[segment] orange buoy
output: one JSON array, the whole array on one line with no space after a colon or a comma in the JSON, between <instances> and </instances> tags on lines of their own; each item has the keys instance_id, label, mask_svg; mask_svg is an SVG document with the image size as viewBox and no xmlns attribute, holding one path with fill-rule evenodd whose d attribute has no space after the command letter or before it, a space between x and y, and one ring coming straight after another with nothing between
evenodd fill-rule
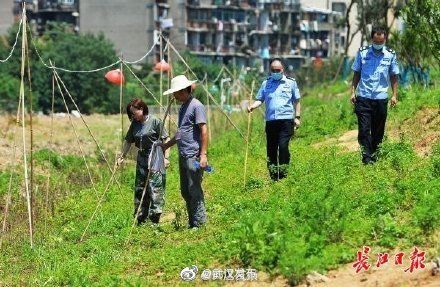
<instances>
[{"instance_id":1,"label":"orange buoy","mask_svg":"<svg viewBox=\"0 0 440 287\"><path fill-rule=\"evenodd\" d=\"M116 85L120 85L124 83L124 76L120 69L114 69L116 70L112 70L106 73L105 77L109 83Z\"/></svg>"},{"instance_id":2,"label":"orange buoy","mask_svg":"<svg viewBox=\"0 0 440 287\"><path fill-rule=\"evenodd\" d=\"M171 67L163 58L160 62L156 63L154 69L155 71L159 71L168 72L170 69Z\"/></svg>"}]
</instances>

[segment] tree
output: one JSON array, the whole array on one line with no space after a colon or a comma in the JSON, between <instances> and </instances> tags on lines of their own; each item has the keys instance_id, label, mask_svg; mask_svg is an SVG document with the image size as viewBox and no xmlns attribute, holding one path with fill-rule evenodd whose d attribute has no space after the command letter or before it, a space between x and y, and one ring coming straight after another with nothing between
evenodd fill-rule
<instances>
[{"instance_id":1,"label":"tree","mask_svg":"<svg viewBox=\"0 0 440 287\"><path fill-rule=\"evenodd\" d=\"M2 110L9 112L13 112L17 110L18 97L19 93L20 81L17 79L7 74L0 73L0 106Z\"/></svg>"},{"instance_id":2,"label":"tree","mask_svg":"<svg viewBox=\"0 0 440 287\"><path fill-rule=\"evenodd\" d=\"M437 66L440 62L440 2L437 0L409 0L404 10L404 18L406 27L406 31L408 31L408 35L415 37L414 41L414 45L421 44L428 49L430 54L437 60ZM407 48L411 48L409 44Z\"/></svg>"},{"instance_id":3,"label":"tree","mask_svg":"<svg viewBox=\"0 0 440 287\"><path fill-rule=\"evenodd\" d=\"M34 110L41 110L48 113L51 109L52 89L52 71L42 64L35 50L34 45L39 51L44 62L48 64L50 59L55 66L75 70L90 70L108 65L118 60L113 44L101 34L97 36L90 34L76 34L65 24L61 23L49 22L43 36L39 38L34 37L34 43L29 37L29 59L31 70L33 96L35 103ZM105 71L90 73L70 73L59 71L61 77L83 113L115 113L119 111L119 98L112 92L112 88L104 79ZM19 41L13 55L9 61L0 65L0 76L11 82L20 80L21 46L21 41ZM9 47L0 48L0 56L4 55L3 50L9 50L13 44L19 27L15 26L9 30L8 43ZM60 112L66 110L60 94L56 94L55 109ZM15 105L18 100L18 93L12 96L13 88L3 88L1 92L9 94L7 98L12 99L16 98ZM69 108L74 109L73 105L69 103Z\"/></svg>"},{"instance_id":4,"label":"tree","mask_svg":"<svg viewBox=\"0 0 440 287\"><path fill-rule=\"evenodd\" d=\"M48 64L50 59L54 65L58 67L63 67L72 70L91 70L97 68L106 66L116 61L117 57L113 44L101 34L97 36L91 34L79 35L69 31L66 25L51 23L47 28L43 37L37 40L37 48L41 51L43 60ZM111 87L104 79L104 75L106 71L102 71L90 73L71 73L60 71L58 73L65 83L83 113L115 113L119 111L119 98L113 96L110 92ZM39 93L38 106L46 112L51 108L52 72L42 65L40 61L37 60L33 62L33 73L39 76L34 78L34 87ZM63 105L58 96L57 104L57 108L64 109L59 105ZM36 54L32 58L37 59ZM71 104L69 108L74 108Z\"/></svg>"}]
</instances>

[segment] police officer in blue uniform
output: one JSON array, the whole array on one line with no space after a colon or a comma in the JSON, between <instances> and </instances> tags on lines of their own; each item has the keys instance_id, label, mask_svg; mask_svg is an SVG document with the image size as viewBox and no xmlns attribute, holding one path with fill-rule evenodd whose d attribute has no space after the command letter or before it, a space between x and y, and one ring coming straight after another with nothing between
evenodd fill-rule
<instances>
[{"instance_id":1,"label":"police officer in blue uniform","mask_svg":"<svg viewBox=\"0 0 440 287\"><path fill-rule=\"evenodd\" d=\"M352 66L354 73L352 84L352 94L350 100L355 107L355 112L358 119L358 140L362 150L362 163L367 164L374 163L377 159L376 152L383 138L387 114L388 94L388 89L391 83L392 92L392 96L390 100L391 108L397 104L397 91L399 70L395 52L384 45L387 37L385 29L378 27L374 27L371 32L372 45L366 46L359 49L355 60Z\"/></svg>"},{"instance_id":2,"label":"police officer in blue uniform","mask_svg":"<svg viewBox=\"0 0 440 287\"><path fill-rule=\"evenodd\" d=\"M248 107L248 113L261 106L264 101L266 108L265 117L266 121L266 125L265 129L267 138L267 158L269 173L272 180L276 181L286 177L290 160L289 145L290 140L294 133L294 127L300 125L300 93L295 79L288 77L284 75L284 67L281 59L275 58L270 61L270 69L271 73L270 77L263 82L260 88L253 104Z\"/></svg>"}]
</instances>

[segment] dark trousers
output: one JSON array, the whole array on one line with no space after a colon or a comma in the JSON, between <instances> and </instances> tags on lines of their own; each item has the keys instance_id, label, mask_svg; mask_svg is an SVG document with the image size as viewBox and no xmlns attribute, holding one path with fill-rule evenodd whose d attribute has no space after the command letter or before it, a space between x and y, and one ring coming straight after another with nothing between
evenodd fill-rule
<instances>
[{"instance_id":1,"label":"dark trousers","mask_svg":"<svg viewBox=\"0 0 440 287\"><path fill-rule=\"evenodd\" d=\"M383 139L387 114L387 99L379 100L374 100L362 97L356 97L355 112L358 119L358 141L361 146L362 152L362 162L366 164L374 162L377 158L376 151Z\"/></svg>"},{"instance_id":2,"label":"dark trousers","mask_svg":"<svg viewBox=\"0 0 440 287\"><path fill-rule=\"evenodd\" d=\"M272 180L277 180L287 177L288 165L290 161L289 144L290 140L294 133L294 123L292 118L287 120L279 120L267 121L265 129L266 133L267 143L267 163L269 171L270 176Z\"/></svg>"},{"instance_id":3,"label":"dark trousers","mask_svg":"<svg viewBox=\"0 0 440 287\"><path fill-rule=\"evenodd\" d=\"M185 158L179 155L179 164L180 182L181 194L185 201L188 215L189 228L195 227L199 227L206 223L206 212L204 198L204 194L201 186L203 177L203 170L198 169L194 166L194 162L199 160L196 158Z\"/></svg>"}]
</instances>

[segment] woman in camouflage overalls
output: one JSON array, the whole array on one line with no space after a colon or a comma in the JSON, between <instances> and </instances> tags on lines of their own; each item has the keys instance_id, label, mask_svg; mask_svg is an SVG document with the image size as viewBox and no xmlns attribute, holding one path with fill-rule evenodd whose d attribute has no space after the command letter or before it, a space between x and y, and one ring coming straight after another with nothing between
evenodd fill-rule
<instances>
[{"instance_id":1,"label":"woman in camouflage overalls","mask_svg":"<svg viewBox=\"0 0 440 287\"><path fill-rule=\"evenodd\" d=\"M138 149L136 171L136 175L134 195L134 216L136 216L140 204L140 210L136 218L138 225L144 223L148 218L154 223L158 223L161 215L164 202L166 175L159 172L151 172L147 189L141 204L142 195L149 172L148 165L148 158L153 147L153 143L159 139L165 142L169 140L167 133L160 119L149 114L147 105L141 99L133 99L127 106L127 114L131 122L130 127L126 135L122 152L118 159L118 165L122 163L133 142ZM169 163L168 159L169 155L169 149L165 153L165 167L168 167Z\"/></svg>"}]
</instances>

